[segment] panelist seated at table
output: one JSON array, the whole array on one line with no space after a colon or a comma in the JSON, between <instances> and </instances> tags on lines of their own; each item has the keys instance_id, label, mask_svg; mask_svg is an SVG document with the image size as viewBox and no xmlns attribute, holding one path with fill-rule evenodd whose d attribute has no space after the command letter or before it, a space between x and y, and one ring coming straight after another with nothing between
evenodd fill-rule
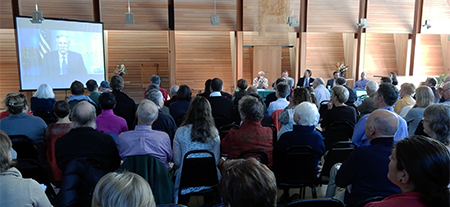
<instances>
[{"instance_id":1,"label":"panelist seated at table","mask_svg":"<svg viewBox=\"0 0 450 207\"><path fill-rule=\"evenodd\" d=\"M262 71L259 71L256 78L253 79L253 83L252 85L256 87L258 89L267 89L268 87L268 79L264 77L265 75L266 74Z\"/></svg>"}]
</instances>

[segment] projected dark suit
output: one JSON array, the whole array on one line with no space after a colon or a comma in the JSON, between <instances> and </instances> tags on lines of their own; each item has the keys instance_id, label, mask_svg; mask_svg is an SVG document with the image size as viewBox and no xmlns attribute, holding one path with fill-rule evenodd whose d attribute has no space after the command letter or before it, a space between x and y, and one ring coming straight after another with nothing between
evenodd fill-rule
<instances>
[{"instance_id":1,"label":"projected dark suit","mask_svg":"<svg viewBox=\"0 0 450 207\"><path fill-rule=\"evenodd\" d=\"M67 71L63 73L62 70L62 65L60 61L59 51L52 51L45 54L43 62L43 67L41 75L43 78L48 80L47 83L55 83L51 85L59 85L63 84L63 86L67 85L68 88L71 82L76 79L81 80L79 79L87 76L87 73L82 56L81 54L75 52L69 51L65 54L67 61Z\"/></svg>"}]
</instances>

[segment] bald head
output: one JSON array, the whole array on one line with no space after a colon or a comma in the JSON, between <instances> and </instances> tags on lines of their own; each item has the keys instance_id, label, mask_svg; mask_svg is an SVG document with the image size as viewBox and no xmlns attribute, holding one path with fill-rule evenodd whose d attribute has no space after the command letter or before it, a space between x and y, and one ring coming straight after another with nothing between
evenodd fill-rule
<instances>
[{"instance_id":1,"label":"bald head","mask_svg":"<svg viewBox=\"0 0 450 207\"><path fill-rule=\"evenodd\" d=\"M145 99L140 103L136 113L138 117L140 126L141 125L151 125L156 119L158 115L158 108L155 103L149 100Z\"/></svg>"},{"instance_id":2,"label":"bald head","mask_svg":"<svg viewBox=\"0 0 450 207\"><path fill-rule=\"evenodd\" d=\"M86 101L81 101L80 103L76 104L73 110L72 116L73 128L84 127L91 127L95 129L96 125L95 121L96 115L95 107L90 103Z\"/></svg>"},{"instance_id":3,"label":"bald head","mask_svg":"<svg viewBox=\"0 0 450 207\"><path fill-rule=\"evenodd\" d=\"M365 129L365 134L368 140L370 141L376 138L387 137L394 137L395 133L397 132L399 119L396 114L390 111L383 109L379 109L372 112L367 119Z\"/></svg>"}]
</instances>

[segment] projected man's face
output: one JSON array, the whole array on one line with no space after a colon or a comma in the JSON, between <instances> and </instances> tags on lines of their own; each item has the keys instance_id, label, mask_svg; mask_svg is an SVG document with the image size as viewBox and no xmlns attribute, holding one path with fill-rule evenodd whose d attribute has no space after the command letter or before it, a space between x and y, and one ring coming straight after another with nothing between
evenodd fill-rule
<instances>
[{"instance_id":1,"label":"projected man's face","mask_svg":"<svg viewBox=\"0 0 450 207\"><path fill-rule=\"evenodd\" d=\"M63 36L62 36L57 39L58 49L59 47L59 52L62 54L66 54L68 50L68 48L70 43L67 37Z\"/></svg>"}]
</instances>

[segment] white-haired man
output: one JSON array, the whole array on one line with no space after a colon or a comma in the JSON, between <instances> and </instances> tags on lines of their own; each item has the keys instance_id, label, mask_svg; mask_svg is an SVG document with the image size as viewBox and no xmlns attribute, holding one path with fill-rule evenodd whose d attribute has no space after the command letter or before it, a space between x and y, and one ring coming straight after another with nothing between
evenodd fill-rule
<instances>
[{"instance_id":1,"label":"white-haired man","mask_svg":"<svg viewBox=\"0 0 450 207\"><path fill-rule=\"evenodd\" d=\"M167 113L162 110L164 106L164 101L162 93L157 89L150 89L146 94L145 98L153 102L158 108L158 118L154 122L151 127L155 130L160 130L166 132L169 136L171 140L173 140L177 127L176 123L171 115Z\"/></svg>"},{"instance_id":2,"label":"white-haired man","mask_svg":"<svg viewBox=\"0 0 450 207\"><path fill-rule=\"evenodd\" d=\"M325 88L324 84L324 80L320 77L319 77L314 80L313 85L314 91L318 101L318 103L320 103L325 100L330 100L330 93L327 88Z\"/></svg>"},{"instance_id":3,"label":"white-haired man","mask_svg":"<svg viewBox=\"0 0 450 207\"><path fill-rule=\"evenodd\" d=\"M116 144L111 136L102 132L96 130L96 121L95 123L96 114L95 107L87 101L82 101L73 107L72 120L72 124L73 128L69 132L58 139L55 144L55 154L57 163L62 172L64 172L69 162L77 158L90 157L102 163L101 169L108 172L116 170L120 164L120 159L116 145Z\"/></svg>"},{"instance_id":4,"label":"white-haired man","mask_svg":"<svg viewBox=\"0 0 450 207\"><path fill-rule=\"evenodd\" d=\"M286 174L290 166L286 166L281 164L285 158L285 154L288 148L292 146L299 145L307 145L311 146L314 152L314 159L316 167L318 162L323 154L325 153L325 147L322 134L315 130L315 128L318 123L320 116L317 107L313 104L309 102L301 102L294 110L294 120L296 124L293 127L293 131L284 133L277 142L274 149L274 171L278 182L281 182L286 179ZM316 168L316 174L318 169Z\"/></svg>"},{"instance_id":5,"label":"white-haired man","mask_svg":"<svg viewBox=\"0 0 450 207\"><path fill-rule=\"evenodd\" d=\"M171 141L167 133L160 131L153 130L152 125L158 117L158 108L151 100L143 100L139 105L137 110L138 124L135 128L135 130L122 133L118 136L119 154L122 159L126 159L126 157L136 155L152 155L162 162L168 169L170 168L169 164L172 160L173 154L171 145Z\"/></svg>"},{"instance_id":6,"label":"white-haired man","mask_svg":"<svg viewBox=\"0 0 450 207\"><path fill-rule=\"evenodd\" d=\"M365 89L368 96L369 94L369 97L365 98L361 104L357 107L357 109L362 115L371 113L372 112L377 109L373 104L374 98L374 96L377 91L379 86L378 82L374 81L370 81L366 83Z\"/></svg>"}]
</instances>

